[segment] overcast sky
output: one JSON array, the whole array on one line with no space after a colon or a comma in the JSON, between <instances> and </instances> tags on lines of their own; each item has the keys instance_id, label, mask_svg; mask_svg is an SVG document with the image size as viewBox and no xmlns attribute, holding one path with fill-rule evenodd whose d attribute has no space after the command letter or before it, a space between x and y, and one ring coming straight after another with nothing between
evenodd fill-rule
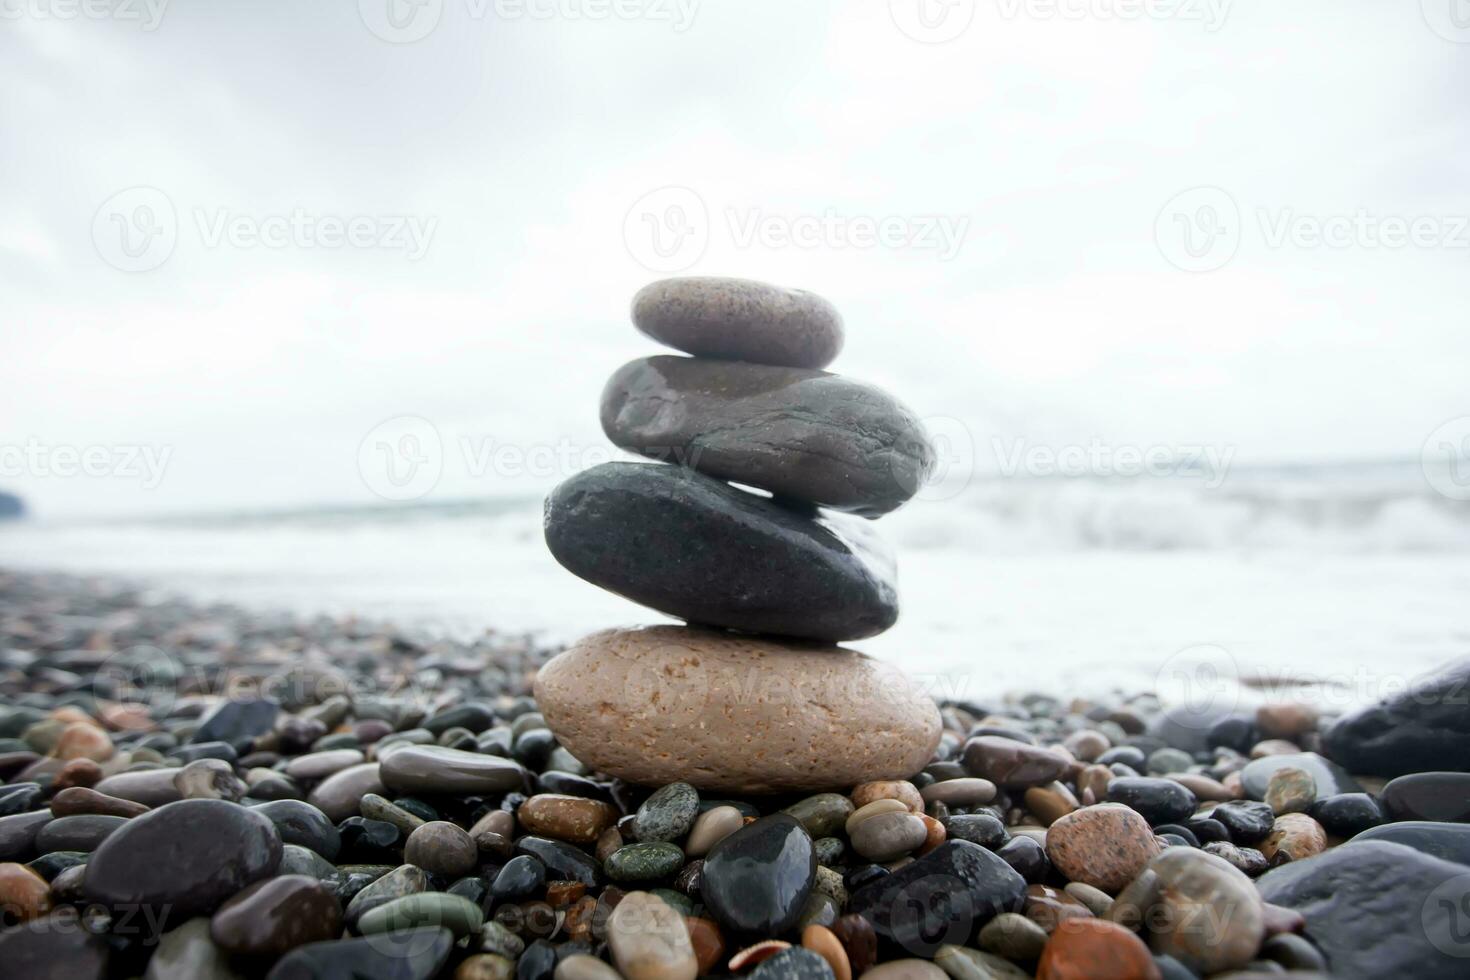
<instances>
[{"instance_id":1,"label":"overcast sky","mask_svg":"<svg viewBox=\"0 0 1470 980\"><path fill-rule=\"evenodd\" d=\"M659 352L628 324L628 301L641 284L666 274L738 274L812 288L845 313L848 345L833 369L887 386L923 415L954 419L977 440L1233 447L1237 462L1415 456L1435 426L1470 412L1469 276L1470 31L1448 17L1453 0L1150 0L1059 0L844 0L322 0L128 0L106 17L76 16L75 0L0 0L0 441L7 485L48 516L377 501L382 479L360 472L385 419L424 418L443 447L430 499L526 491L551 481L528 448L570 446L574 465L597 458L597 400L604 378L627 359ZM110 476L60 476L72 448ZM423 429L395 422L385 444Z\"/></svg>"}]
</instances>

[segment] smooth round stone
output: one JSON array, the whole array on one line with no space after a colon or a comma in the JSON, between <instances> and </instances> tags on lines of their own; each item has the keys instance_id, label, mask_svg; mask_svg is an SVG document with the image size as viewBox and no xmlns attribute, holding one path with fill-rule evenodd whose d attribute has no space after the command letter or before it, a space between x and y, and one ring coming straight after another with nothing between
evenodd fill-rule
<instances>
[{"instance_id":1,"label":"smooth round stone","mask_svg":"<svg viewBox=\"0 0 1470 980\"><path fill-rule=\"evenodd\" d=\"M250 886L223 904L211 918L210 934L215 944L228 952L245 955L275 957L306 943L335 939L341 933L342 917L339 901L324 884L312 878L295 875L285 875L264 880Z\"/></svg>"},{"instance_id":2,"label":"smooth round stone","mask_svg":"<svg viewBox=\"0 0 1470 980\"><path fill-rule=\"evenodd\" d=\"M697 961L684 918L660 898L644 892L630 892L618 903L607 923L607 940L619 972L627 980L692 980L697 974Z\"/></svg>"},{"instance_id":3,"label":"smooth round stone","mask_svg":"<svg viewBox=\"0 0 1470 980\"><path fill-rule=\"evenodd\" d=\"M182 769L169 767L150 770L120 773L104 778L92 788L101 794L145 805L151 808L157 808L182 798L174 782L174 776Z\"/></svg>"},{"instance_id":4,"label":"smooth round stone","mask_svg":"<svg viewBox=\"0 0 1470 980\"><path fill-rule=\"evenodd\" d=\"M222 902L251 884L274 873L282 858L282 839L269 819L246 807L220 800L187 800L169 804L132 819L110 835L92 855L83 883L88 900L112 907L139 906L167 907L171 915L183 917L210 913Z\"/></svg>"},{"instance_id":5,"label":"smooth round stone","mask_svg":"<svg viewBox=\"0 0 1470 980\"><path fill-rule=\"evenodd\" d=\"M524 898L536 894L544 886L546 879L546 868L539 860L529 855L518 855L506 863L497 874L491 887L491 894L498 899Z\"/></svg>"},{"instance_id":6,"label":"smooth round stone","mask_svg":"<svg viewBox=\"0 0 1470 980\"><path fill-rule=\"evenodd\" d=\"M1140 813L1152 825L1183 822L1194 813L1197 803L1195 795L1182 785L1171 780L1145 777L1125 777L1112 780L1108 786L1106 802L1117 803L1130 807Z\"/></svg>"},{"instance_id":7,"label":"smooth round stone","mask_svg":"<svg viewBox=\"0 0 1470 980\"><path fill-rule=\"evenodd\" d=\"M934 782L920 790L920 794L925 803L941 802L954 807L971 807L983 805L995 799L997 792L996 785L989 780L971 777L962 777Z\"/></svg>"},{"instance_id":8,"label":"smooth round stone","mask_svg":"<svg viewBox=\"0 0 1470 980\"><path fill-rule=\"evenodd\" d=\"M757 638L678 627L607 631L587 637L543 667L535 680L535 698L560 741L593 768L643 786L685 781L703 790L758 793L817 790L850 785L875 775L901 779L921 769L938 743L942 729L936 705L895 668L846 649L789 645ZM734 746L760 746L760 752L738 750Z\"/></svg>"},{"instance_id":9,"label":"smooth round stone","mask_svg":"<svg viewBox=\"0 0 1470 980\"><path fill-rule=\"evenodd\" d=\"M484 916L479 906L460 896L444 892L421 892L397 898L360 914L356 928L365 936L431 926L445 927L456 936L461 937L477 933L483 924Z\"/></svg>"},{"instance_id":10,"label":"smooth round stone","mask_svg":"<svg viewBox=\"0 0 1470 980\"><path fill-rule=\"evenodd\" d=\"M1253 959L1265 934L1265 909L1253 883L1247 876L1216 855L1190 848L1170 848L1150 863L1149 868L1157 877L1160 908L1150 912L1145 921L1150 923L1150 945L1155 953L1169 955L1205 976L1241 966ZM1158 928L1153 923L1164 923L1168 927Z\"/></svg>"},{"instance_id":11,"label":"smooth round stone","mask_svg":"<svg viewBox=\"0 0 1470 980\"><path fill-rule=\"evenodd\" d=\"M877 816L885 814L906 814L917 813L900 800L892 798L879 798L860 806L847 817L844 823L844 829L849 837L853 834L861 823Z\"/></svg>"},{"instance_id":12,"label":"smooth round stone","mask_svg":"<svg viewBox=\"0 0 1470 980\"><path fill-rule=\"evenodd\" d=\"M718 921L735 934L780 935L795 927L813 887L817 865L811 837L793 816L777 813L755 821L718 842L704 860L701 879L701 895Z\"/></svg>"},{"instance_id":13,"label":"smooth round stone","mask_svg":"<svg viewBox=\"0 0 1470 980\"><path fill-rule=\"evenodd\" d=\"M335 824L359 813L360 801L367 794L384 794L385 788L380 777L380 765L374 761L344 769L325 779L309 794L307 801L320 810Z\"/></svg>"},{"instance_id":14,"label":"smooth round stone","mask_svg":"<svg viewBox=\"0 0 1470 980\"><path fill-rule=\"evenodd\" d=\"M1263 800L1271 777L1278 769L1289 767L1303 770L1311 775L1316 786L1318 799L1345 793L1361 792L1362 788L1345 769L1314 753L1290 753L1268 756L1251 761L1239 772L1246 797L1255 800Z\"/></svg>"},{"instance_id":15,"label":"smooth round stone","mask_svg":"<svg viewBox=\"0 0 1470 980\"><path fill-rule=\"evenodd\" d=\"M62 789L53 796L49 805L52 814L57 817L91 814L125 817L132 817L148 812L149 806L105 795L85 787L76 786Z\"/></svg>"},{"instance_id":16,"label":"smooth round stone","mask_svg":"<svg viewBox=\"0 0 1470 980\"><path fill-rule=\"evenodd\" d=\"M953 980L1031 980L1031 974L995 954L957 945L940 945L934 956L934 964Z\"/></svg>"},{"instance_id":17,"label":"smooth round stone","mask_svg":"<svg viewBox=\"0 0 1470 980\"><path fill-rule=\"evenodd\" d=\"M1026 890L1022 911L1030 919L1049 933L1055 930L1059 923L1071 918L1090 917L1093 913L1079 900L1064 891L1045 884L1029 884Z\"/></svg>"},{"instance_id":18,"label":"smooth round stone","mask_svg":"<svg viewBox=\"0 0 1470 980\"><path fill-rule=\"evenodd\" d=\"M355 927L358 920L364 913L402 897L428 891L432 885L425 870L413 865L402 865L367 885L351 899L345 911L344 918L348 925Z\"/></svg>"},{"instance_id":19,"label":"smooth round stone","mask_svg":"<svg viewBox=\"0 0 1470 980\"><path fill-rule=\"evenodd\" d=\"M966 741L963 754L963 764L968 771L996 785L1017 788L1051 783L1061 777L1068 767L1068 759L1059 753L1011 739L997 736L979 736Z\"/></svg>"},{"instance_id":20,"label":"smooth round stone","mask_svg":"<svg viewBox=\"0 0 1470 980\"><path fill-rule=\"evenodd\" d=\"M601 866L598 861L581 849L560 841L532 836L525 836L515 841L515 848L521 854L533 856L547 868L549 878L553 880L581 882L591 888L602 883Z\"/></svg>"},{"instance_id":21,"label":"smooth round stone","mask_svg":"<svg viewBox=\"0 0 1470 980\"><path fill-rule=\"evenodd\" d=\"M515 962L500 954L478 954L468 957L459 964L454 973L454 980L509 980L517 976L517 967Z\"/></svg>"},{"instance_id":22,"label":"smooth round stone","mask_svg":"<svg viewBox=\"0 0 1470 980\"><path fill-rule=\"evenodd\" d=\"M1353 838L1354 842L1384 841L1403 845L1440 859L1470 866L1470 825L1465 824L1424 821L1404 821L1377 826L1364 830Z\"/></svg>"},{"instance_id":23,"label":"smooth round stone","mask_svg":"<svg viewBox=\"0 0 1470 980\"><path fill-rule=\"evenodd\" d=\"M384 786L398 793L453 794L461 795L504 792L521 789L527 773L520 764L505 758L431 745L409 745L394 749L380 761L380 777Z\"/></svg>"},{"instance_id":24,"label":"smooth round stone","mask_svg":"<svg viewBox=\"0 0 1470 980\"><path fill-rule=\"evenodd\" d=\"M950 840L888 875L858 889L850 897L848 910L870 920L876 935L914 955L933 956L941 945L966 940L976 928L1001 912L1020 909L1027 883L998 855L968 842Z\"/></svg>"},{"instance_id":25,"label":"smooth round stone","mask_svg":"<svg viewBox=\"0 0 1470 980\"><path fill-rule=\"evenodd\" d=\"M285 773L292 778L304 781L310 781L322 779L355 765L363 763L365 758L361 751L354 749L339 749L335 750L315 752L293 758L285 765Z\"/></svg>"},{"instance_id":26,"label":"smooth round stone","mask_svg":"<svg viewBox=\"0 0 1470 980\"><path fill-rule=\"evenodd\" d=\"M278 800L260 804L252 809L272 820L284 844L294 844L308 848L328 861L335 860L341 848L341 838L337 829L321 810L303 801L295 800Z\"/></svg>"},{"instance_id":27,"label":"smooth round stone","mask_svg":"<svg viewBox=\"0 0 1470 980\"><path fill-rule=\"evenodd\" d=\"M1007 842L1009 835L1002 821L991 813L962 814L950 817L946 824L947 837L954 839L965 840L990 849L997 849Z\"/></svg>"},{"instance_id":28,"label":"smooth round stone","mask_svg":"<svg viewBox=\"0 0 1470 980\"><path fill-rule=\"evenodd\" d=\"M800 510L681 467L650 463L610 462L583 471L562 482L545 500L544 534L553 556L571 572L592 583L638 603L688 621L746 631L829 641L853 640L875 635L893 626L899 612L893 553L863 521L842 515ZM568 746L579 759L593 763L573 746ZM648 527L659 527L660 534L645 534Z\"/></svg>"},{"instance_id":29,"label":"smooth round stone","mask_svg":"<svg viewBox=\"0 0 1470 980\"><path fill-rule=\"evenodd\" d=\"M807 797L787 807L782 811L797 818L813 838L831 837L843 829L845 823L854 811L854 803L847 797L838 793L823 793Z\"/></svg>"},{"instance_id":30,"label":"smooth round stone","mask_svg":"<svg viewBox=\"0 0 1470 980\"><path fill-rule=\"evenodd\" d=\"M454 824L446 821L432 821L424 824L413 831L406 842L403 855L405 862L418 866L431 873L452 879L472 873L478 863L479 853L476 844L466 831Z\"/></svg>"},{"instance_id":31,"label":"smooth round stone","mask_svg":"<svg viewBox=\"0 0 1470 980\"><path fill-rule=\"evenodd\" d=\"M581 844L593 843L605 830L616 822L619 813L609 804L598 800L547 793L529 797L515 812L522 826L530 833Z\"/></svg>"},{"instance_id":32,"label":"smooth round stone","mask_svg":"<svg viewBox=\"0 0 1470 980\"><path fill-rule=\"evenodd\" d=\"M656 841L629 844L612 853L604 863L604 868L609 878L621 882L654 880L671 876L684 864L684 854L677 845L668 842Z\"/></svg>"},{"instance_id":33,"label":"smooth round stone","mask_svg":"<svg viewBox=\"0 0 1470 980\"><path fill-rule=\"evenodd\" d=\"M696 958L698 969L701 975L712 973L724 959L725 949L724 938L718 926L713 920L701 917L685 916L685 921Z\"/></svg>"},{"instance_id":34,"label":"smooth round stone","mask_svg":"<svg viewBox=\"0 0 1470 980\"><path fill-rule=\"evenodd\" d=\"M800 947L789 947L760 962L751 973L752 980L834 980L834 973L824 958L814 951ZM876 967L866 975L871 976L880 972L883 967Z\"/></svg>"},{"instance_id":35,"label":"smooth round stone","mask_svg":"<svg viewBox=\"0 0 1470 980\"><path fill-rule=\"evenodd\" d=\"M697 790L687 782L675 782L664 786L654 792L638 809L633 826L634 837L640 842L660 842L676 840L688 832L699 813L699 796Z\"/></svg>"},{"instance_id":36,"label":"smooth round stone","mask_svg":"<svg viewBox=\"0 0 1470 980\"><path fill-rule=\"evenodd\" d=\"M842 317L830 303L814 293L746 279L726 277L680 277L651 282L634 296L631 315L637 329L660 343L700 357L815 369L825 367L835 359L843 344Z\"/></svg>"},{"instance_id":37,"label":"smooth round stone","mask_svg":"<svg viewBox=\"0 0 1470 980\"><path fill-rule=\"evenodd\" d=\"M1271 832L1258 848L1269 861L1280 858L1293 861L1300 860L1317 855L1326 849L1326 837L1322 826L1304 813L1287 813L1277 818Z\"/></svg>"},{"instance_id":38,"label":"smooth round stone","mask_svg":"<svg viewBox=\"0 0 1470 980\"><path fill-rule=\"evenodd\" d=\"M1309 940L1290 932L1269 936L1263 943L1260 953L1263 958L1279 964L1288 971L1315 972L1326 974L1328 966L1325 958Z\"/></svg>"},{"instance_id":39,"label":"smooth round stone","mask_svg":"<svg viewBox=\"0 0 1470 980\"><path fill-rule=\"evenodd\" d=\"M210 937L210 919L201 916L191 919L163 935L149 960L142 980L237 980L240 976L230 963L227 953L219 948Z\"/></svg>"},{"instance_id":40,"label":"smooth round stone","mask_svg":"<svg viewBox=\"0 0 1470 980\"><path fill-rule=\"evenodd\" d=\"M263 735L271 730L279 713L279 704L274 700L262 698L223 701L204 717L190 740L195 743L224 742L232 744Z\"/></svg>"},{"instance_id":41,"label":"smooth round stone","mask_svg":"<svg viewBox=\"0 0 1470 980\"><path fill-rule=\"evenodd\" d=\"M544 939L538 939L529 944L516 963L516 980L552 980L557 958L557 949Z\"/></svg>"},{"instance_id":42,"label":"smooth round stone","mask_svg":"<svg viewBox=\"0 0 1470 980\"><path fill-rule=\"evenodd\" d=\"M1071 920L1060 925L1047 944L1037 965L1037 980L1160 980L1162 974L1143 942L1129 930L1112 922L1092 918Z\"/></svg>"},{"instance_id":43,"label":"smooth round stone","mask_svg":"<svg viewBox=\"0 0 1470 980\"><path fill-rule=\"evenodd\" d=\"M1047 856L1058 871L1072 881L1080 881L1114 895L1137 877L1160 850L1147 821L1136 811L1120 804L1104 803L1080 809L1059 819L1048 829L1045 848Z\"/></svg>"},{"instance_id":44,"label":"smooth round stone","mask_svg":"<svg viewBox=\"0 0 1470 980\"><path fill-rule=\"evenodd\" d=\"M621 980L620 974L609 965L597 957L585 954L576 954L563 958L557 965L553 975L555 980Z\"/></svg>"},{"instance_id":45,"label":"smooth round stone","mask_svg":"<svg viewBox=\"0 0 1470 980\"><path fill-rule=\"evenodd\" d=\"M1038 958L1048 939L1048 932L1026 915L1006 911L996 917L979 930L978 943L981 949L1015 960L1032 960Z\"/></svg>"},{"instance_id":46,"label":"smooth round stone","mask_svg":"<svg viewBox=\"0 0 1470 980\"><path fill-rule=\"evenodd\" d=\"M1205 844L1202 849L1206 852L1221 858L1249 877L1256 877L1265 872L1269 866L1265 856L1253 848L1243 848L1226 841L1218 841Z\"/></svg>"},{"instance_id":47,"label":"smooth round stone","mask_svg":"<svg viewBox=\"0 0 1470 980\"><path fill-rule=\"evenodd\" d=\"M880 863L892 861L916 849L925 842L928 830L923 820L906 810L902 812L880 813L859 822L850 834L850 840L854 850L868 860Z\"/></svg>"},{"instance_id":48,"label":"smooth round stone","mask_svg":"<svg viewBox=\"0 0 1470 980\"><path fill-rule=\"evenodd\" d=\"M108 976L109 947L104 936L93 935L71 910L62 910L47 916L0 931L0 969L6 977L27 980L103 980Z\"/></svg>"},{"instance_id":49,"label":"smooth round stone","mask_svg":"<svg viewBox=\"0 0 1470 980\"><path fill-rule=\"evenodd\" d=\"M1317 799L1315 782L1310 773L1296 767L1282 767L1273 773L1268 783L1264 801L1276 814L1280 814L1306 811Z\"/></svg>"},{"instance_id":50,"label":"smooth round stone","mask_svg":"<svg viewBox=\"0 0 1470 980\"><path fill-rule=\"evenodd\" d=\"M51 911L52 899L48 882L29 868L17 863L0 863L0 909L4 914L7 923L11 920L25 921L39 917Z\"/></svg>"},{"instance_id":51,"label":"smooth round stone","mask_svg":"<svg viewBox=\"0 0 1470 980\"><path fill-rule=\"evenodd\" d=\"M702 858L718 843L744 825L744 819L739 810L731 806L717 806L700 814L695 820L688 837L684 850L690 858Z\"/></svg>"},{"instance_id":52,"label":"smooth round stone","mask_svg":"<svg viewBox=\"0 0 1470 980\"><path fill-rule=\"evenodd\" d=\"M1308 815L1319 822L1328 833L1340 838L1349 839L1384 822L1385 816L1377 799L1367 793L1338 794L1315 802L1307 811Z\"/></svg>"},{"instance_id":53,"label":"smooth round stone","mask_svg":"<svg viewBox=\"0 0 1470 980\"><path fill-rule=\"evenodd\" d=\"M267 976L267 980L417 980L429 980L438 976L453 947L455 937L446 929L428 927L380 934L360 938L308 944L298 948L281 959Z\"/></svg>"},{"instance_id":54,"label":"smooth round stone","mask_svg":"<svg viewBox=\"0 0 1470 980\"><path fill-rule=\"evenodd\" d=\"M408 835L428 821L381 796L376 794L365 794L359 804L360 814L365 818L390 823L399 829L402 834Z\"/></svg>"},{"instance_id":55,"label":"smooth round stone","mask_svg":"<svg viewBox=\"0 0 1470 980\"><path fill-rule=\"evenodd\" d=\"M661 356L629 361L608 380L601 399L601 422L608 439L626 450L740 484L764 489L783 499L804 501L874 519L899 507L920 489L934 469L936 456L918 416L883 390L852 379L812 370Z\"/></svg>"},{"instance_id":56,"label":"smooth round stone","mask_svg":"<svg viewBox=\"0 0 1470 980\"><path fill-rule=\"evenodd\" d=\"M1031 787L1025 790L1023 798L1027 810L1034 815L1041 824L1048 827L1063 816L1076 810L1081 804L1076 797L1063 783L1055 782L1045 787Z\"/></svg>"},{"instance_id":57,"label":"smooth round stone","mask_svg":"<svg viewBox=\"0 0 1470 980\"><path fill-rule=\"evenodd\" d=\"M122 817L98 815L80 815L58 818L41 827L36 835L35 846L39 852L68 851L92 852L113 833L129 822Z\"/></svg>"},{"instance_id":58,"label":"smooth round stone","mask_svg":"<svg viewBox=\"0 0 1470 980\"><path fill-rule=\"evenodd\" d=\"M1146 765L1147 770L1150 775L1163 775L1185 771L1193 764L1193 759L1189 753L1169 747L1154 751L1148 758Z\"/></svg>"},{"instance_id":59,"label":"smooth round stone","mask_svg":"<svg viewBox=\"0 0 1470 980\"><path fill-rule=\"evenodd\" d=\"M1450 822L1470 822L1470 773L1458 772L1425 772L1397 777L1389 782L1380 793L1383 808L1391 821L1416 820Z\"/></svg>"}]
</instances>

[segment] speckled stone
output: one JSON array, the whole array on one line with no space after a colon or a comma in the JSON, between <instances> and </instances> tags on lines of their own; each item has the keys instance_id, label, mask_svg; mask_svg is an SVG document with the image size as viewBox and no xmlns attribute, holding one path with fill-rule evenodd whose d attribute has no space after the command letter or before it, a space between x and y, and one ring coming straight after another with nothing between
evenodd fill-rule
<instances>
[{"instance_id":1,"label":"speckled stone","mask_svg":"<svg viewBox=\"0 0 1470 980\"><path fill-rule=\"evenodd\" d=\"M478 848L467 832L455 824L445 821L431 821L417 828L408 836L403 855L405 862L446 878L453 879L472 873L478 863Z\"/></svg>"},{"instance_id":2,"label":"speckled stone","mask_svg":"<svg viewBox=\"0 0 1470 980\"><path fill-rule=\"evenodd\" d=\"M210 935L215 944L228 952L251 956L277 956L306 943L336 939L342 930L341 905L327 886L312 878L296 875L283 875L255 883L225 902L211 918Z\"/></svg>"},{"instance_id":3,"label":"speckled stone","mask_svg":"<svg viewBox=\"0 0 1470 980\"><path fill-rule=\"evenodd\" d=\"M1288 766L1278 769L1271 775L1263 801L1277 814L1304 812L1317 800L1315 782L1311 774L1302 769Z\"/></svg>"},{"instance_id":4,"label":"speckled stone","mask_svg":"<svg viewBox=\"0 0 1470 980\"><path fill-rule=\"evenodd\" d=\"M650 795L638 808L633 825L633 832L636 839L642 842L660 842L673 841L685 835L690 829L699 813L699 796L697 790L687 782L674 782L660 788Z\"/></svg>"},{"instance_id":5,"label":"speckled stone","mask_svg":"<svg viewBox=\"0 0 1470 980\"><path fill-rule=\"evenodd\" d=\"M854 804L849 798L838 793L824 793L811 796L787 807L783 811L797 818L813 838L829 837L841 831L846 821L854 811Z\"/></svg>"},{"instance_id":6,"label":"speckled stone","mask_svg":"<svg viewBox=\"0 0 1470 980\"><path fill-rule=\"evenodd\" d=\"M938 708L896 669L852 651L823 647L806 648L750 637L677 627L607 631L589 636L542 668L534 684L537 701L560 741L591 767L642 786L685 781L701 789L734 792L808 791L847 786L877 774L900 779L921 769L940 739ZM732 751L734 745L760 747L760 752ZM739 711L731 711L732 697L739 698Z\"/></svg>"},{"instance_id":7,"label":"speckled stone","mask_svg":"<svg viewBox=\"0 0 1470 980\"><path fill-rule=\"evenodd\" d=\"M604 869L611 879L622 882L650 881L671 876L684 864L684 855L678 846L669 842L656 841L632 843L618 849L604 863Z\"/></svg>"},{"instance_id":8,"label":"speckled stone","mask_svg":"<svg viewBox=\"0 0 1470 980\"><path fill-rule=\"evenodd\" d=\"M1140 814L1121 804L1104 803L1080 809L1059 819L1047 831L1046 854L1056 868L1070 880L1083 882L1114 895L1137 876L1161 850L1149 826Z\"/></svg>"},{"instance_id":9,"label":"speckled stone","mask_svg":"<svg viewBox=\"0 0 1470 980\"><path fill-rule=\"evenodd\" d=\"M1068 768L1068 759L1059 753L1004 737L986 735L969 739L965 745L963 756L964 767L971 773L998 785L1017 788L1047 784L1057 780Z\"/></svg>"},{"instance_id":10,"label":"speckled stone","mask_svg":"<svg viewBox=\"0 0 1470 980\"><path fill-rule=\"evenodd\" d=\"M562 565L579 577L648 607L688 621L746 631L828 641L854 640L875 635L893 626L899 612L893 553L862 520L838 514L811 514L680 467L649 463L609 462L580 472L560 484L545 500L544 533L549 550ZM647 527L659 527L660 534L643 533Z\"/></svg>"},{"instance_id":11,"label":"speckled stone","mask_svg":"<svg viewBox=\"0 0 1470 980\"><path fill-rule=\"evenodd\" d=\"M828 301L813 293L752 280L727 277L681 277L651 282L634 296L631 319L638 330L661 343L700 357L816 369L831 364L843 346L842 317Z\"/></svg>"},{"instance_id":12,"label":"speckled stone","mask_svg":"<svg viewBox=\"0 0 1470 980\"><path fill-rule=\"evenodd\" d=\"M1322 826L1304 813L1286 813L1276 819L1271 832L1258 848L1266 858L1274 863L1284 860L1300 860L1322 853L1326 848L1326 837Z\"/></svg>"},{"instance_id":13,"label":"speckled stone","mask_svg":"<svg viewBox=\"0 0 1470 980\"><path fill-rule=\"evenodd\" d=\"M801 947L790 947L763 961L750 973L752 980L833 980L833 972L824 958L814 951ZM874 975L879 968L874 968L868 975Z\"/></svg>"},{"instance_id":14,"label":"speckled stone","mask_svg":"<svg viewBox=\"0 0 1470 980\"><path fill-rule=\"evenodd\" d=\"M604 432L619 447L665 462L677 463L719 479L768 490L775 495L875 518L900 507L922 487L935 467L936 456L918 415L879 388L851 379L814 370L663 356L633 360L613 374L602 394L601 419Z\"/></svg>"}]
</instances>

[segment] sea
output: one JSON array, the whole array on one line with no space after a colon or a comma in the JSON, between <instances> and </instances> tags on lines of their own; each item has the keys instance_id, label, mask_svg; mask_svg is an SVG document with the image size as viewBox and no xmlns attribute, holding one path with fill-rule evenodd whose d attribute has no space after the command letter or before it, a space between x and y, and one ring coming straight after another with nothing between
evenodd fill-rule
<instances>
[{"instance_id":1,"label":"sea","mask_svg":"<svg viewBox=\"0 0 1470 980\"><path fill-rule=\"evenodd\" d=\"M1328 714L1390 694L1437 665L1470 654L1470 508L1415 460L1232 468L1222 480L1179 472L1169 476L978 477L925 495L875 525L898 551L902 613L893 630L851 646L902 666L938 696L990 701L1021 691L1085 697L1120 692L1219 707L1279 698L1312 699ZM120 519L27 520L0 526L0 567L107 576L163 593L265 610L366 617L463 637L490 628L561 645L597 628L665 621L663 617L585 583L559 567L544 546L538 495L373 506L321 507Z\"/></svg>"}]
</instances>

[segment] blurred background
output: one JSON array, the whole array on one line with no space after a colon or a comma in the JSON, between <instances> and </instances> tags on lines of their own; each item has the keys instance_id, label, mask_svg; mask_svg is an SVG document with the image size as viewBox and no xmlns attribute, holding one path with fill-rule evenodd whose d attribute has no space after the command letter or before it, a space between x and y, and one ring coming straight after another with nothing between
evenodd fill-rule
<instances>
[{"instance_id":1,"label":"blurred background","mask_svg":"<svg viewBox=\"0 0 1470 980\"><path fill-rule=\"evenodd\" d=\"M1089 676L1123 684L1202 651L1249 676L1354 681L1463 654L1470 637L1470 399L1468 126L1470 11L1462 0L827 0L346 0L309 5L275 0L6 0L0 7L0 455L1 567L116 575L170 591L304 612L362 613L462 632L492 627L563 640L589 629L656 618L559 570L540 542L540 499L561 477L614 456L596 424L601 384L622 362L659 351L630 326L627 304L641 284L669 275L738 275L806 288L828 296L846 315L848 344L832 370L887 387L926 418L941 451L940 474L915 502L877 527L898 546L905 608L898 627L861 647L936 676L1064 689Z\"/></svg>"}]
</instances>

